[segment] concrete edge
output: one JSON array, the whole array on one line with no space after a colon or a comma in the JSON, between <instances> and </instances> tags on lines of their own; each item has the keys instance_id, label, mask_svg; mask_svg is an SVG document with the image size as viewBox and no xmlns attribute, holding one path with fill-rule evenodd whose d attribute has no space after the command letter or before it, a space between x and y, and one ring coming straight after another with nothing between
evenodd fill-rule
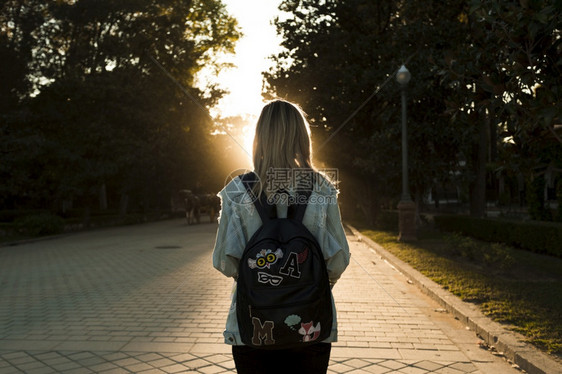
<instances>
[{"instance_id":1,"label":"concrete edge","mask_svg":"<svg viewBox=\"0 0 562 374\"><path fill-rule=\"evenodd\" d=\"M63 233L61 234L53 235L36 237L17 240L2 242L0 242L0 248L7 247L15 247L21 245L29 244L43 241L52 240L64 237L68 235L70 233Z\"/></svg>"},{"instance_id":2,"label":"concrete edge","mask_svg":"<svg viewBox=\"0 0 562 374\"><path fill-rule=\"evenodd\" d=\"M141 225L159 222L166 220L171 220L176 219L181 220L185 220L185 218L179 217L160 219L152 221L140 222L129 224L120 224L103 226L94 226L86 228L67 230L59 234L47 235L43 236L31 237L6 241L0 241L0 248L5 247L15 247L21 245L30 244L38 242L57 239L66 237L70 235L108 229L124 227L125 226Z\"/></svg>"},{"instance_id":3,"label":"concrete edge","mask_svg":"<svg viewBox=\"0 0 562 374\"><path fill-rule=\"evenodd\" d=\"M489 346L493 346L499 352L530 374L543 374L562 373L562 365L541 351L525 342L522 335L508 330L500 324L491 320L482 313L477 306L463 301L418 271L389 252L380 245L362 234L351 225L346 224L350 231L359 239L364 242L405 276L423 292L429 296L455 317L481 337Z\"/></svg>"}]
</instances>

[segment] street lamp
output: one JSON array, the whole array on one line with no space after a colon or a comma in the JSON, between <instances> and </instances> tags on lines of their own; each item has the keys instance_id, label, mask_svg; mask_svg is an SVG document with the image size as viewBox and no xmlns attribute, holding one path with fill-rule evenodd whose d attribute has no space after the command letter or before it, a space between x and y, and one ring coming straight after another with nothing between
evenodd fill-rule
<instances>
[{"instance_id":1,"label":"street lamp","mask_svg":"<svg viewBox=\"0 0 562 374\"><path fill-rule=\"evenodd\" d=\"M401 201L411 201L409 190L408 173L408 151L407 136L406 101L406 91L407 85L411 78L411 74L403 64L396 74L396 78L401 87L402 111L402 192Z\"/></svg>"},{"instance_id":2,"label":"street lamp","mask_svg":"<svg viewBox=\"0 0 562 374\"><path fill-rule=\"evenodd\" d=\"M402 85L407 85L411 79L411 75L409 71L405 66L406 65L402 65L400 69L398 71L396 75L396 78L398 82Z\"/></svg>"},{"instance_id":3,"label":"street lamp","mask_svg":"<svg viewBox=\"0 0 562 374\"><path fill-rule=\"evenodd\" d=\"M411 74L403 64L396 74L396 78L401 87L402 113L402 193L401 200L398 205L399 215L399 241L408 241L417 240L415 221L416 204L412 201L409 190L408 173L408 154L407 131L406 102L406 88L411 78Z\"/></svg>"}]
</instances>

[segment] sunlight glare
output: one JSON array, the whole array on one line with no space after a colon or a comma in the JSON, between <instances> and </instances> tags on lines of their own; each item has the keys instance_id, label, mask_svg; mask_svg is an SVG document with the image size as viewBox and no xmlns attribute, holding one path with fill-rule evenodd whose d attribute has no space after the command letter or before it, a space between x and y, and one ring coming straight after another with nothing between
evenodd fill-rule
<instances>
[{"instance_id":1,"label":"sunlight glare","mask_svg":"<svg viewBox=\"0 0 562 374\"><path fill-rule=\"evenodd\" d=\"M249 120L248 122L249 123L242 128L242 133L243 145L246 151L249 155L253 155L253 143L255 132L255 118L252 118L250 122Z\"/></svg>"},{"instance_id":2,"label":"sunlight glare","mask_svg":"<svg viewBox=\"0 0 562 374\"><path fill-rule=\"evenodd\" d=\"M234 64L233 68L224 69L215 74L213 67L204 68L197 77L197 85L204 91L206 87L216 84L229 92L219 101L217 105L209 110L212 117L224 124L223 131L227 132L232 139L233 146L238 147L245 159L237 161L251 166L254 133L256 123L262 108L265 103L262 96L263 78L262 73L269 70L273 63L268 57L278 53L283 49L280 45L282 38L276 34L276 30L271 21L278 15L282 20L286 15L278 10L281 0L222 0L230 14L238 20L239 26L243 35L237 43L234 55L219 56L219 63Z\"/></svg>"},{"instance_id":3,"label":"sunlight glare","mask_svg":"<svg viewBox=\"0 0 562 374\"><path fill-rule=\"evenodd\" d=\"M271 67L272 61L268 57L280 51L281 37L276 34L275 26L271 23L279 13L278 7L281 0L223 0L230 14L237 19L243 35L237 44L234 55L224 56L223 62L231 62L236 66L231 69L226 69L215 76L206 72L202 72L201 82L215 82L231 92L221 99L216 107L211 109L211 115L225 117L248 115L257 116L264 104L261 94L263 85L262 72L266 71Z\"/></svg>"}]
</instances>

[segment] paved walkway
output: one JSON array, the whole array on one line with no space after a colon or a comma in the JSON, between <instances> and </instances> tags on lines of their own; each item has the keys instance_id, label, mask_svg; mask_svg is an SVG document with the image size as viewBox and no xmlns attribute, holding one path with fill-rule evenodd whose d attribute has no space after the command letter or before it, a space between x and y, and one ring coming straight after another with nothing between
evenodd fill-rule
<instances>
[{"instance_id":1,"label":"paved walkway","mask_svg":"<svg viewBox=\"0 0 562 374\"><path fill-rule=\"evenodd\" d=\"M142 225L92 231L0 249L0 373L214 373L235 372L229 348L223 344L222 332L229 303L231 281L212 268L210 258L216 227L213 223L189 226L179 219ZM349 235L353 261L334 290L339 319L340 341L333 346L329 373L507 373L521 373L502 358L481 347L477 336L426 296L364 243Z\"/></svg>"}]
</instances>

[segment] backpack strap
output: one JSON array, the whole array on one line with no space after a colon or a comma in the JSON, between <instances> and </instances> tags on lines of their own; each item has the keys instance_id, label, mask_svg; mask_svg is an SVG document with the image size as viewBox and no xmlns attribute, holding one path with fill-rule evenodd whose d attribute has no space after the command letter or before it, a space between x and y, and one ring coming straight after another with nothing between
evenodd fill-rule
<instances>
[{"instance_id":1,"label":"backpack strap","mask_svg":"<svg viewBox=\"0 0 562 374\"><path fill-rule=\"evenodd\" d=\"M263 190L258 199L253 189L254 185L258 182L258 177L253 171L240 176L240 178L255 206L263 222L273 219L277 217L276 208L276 204L270 204L266 195ZM312 191L310 190L304 190L297 188L296 195L297 198L295 203L288 206L287 217L302 222ZM285 191L279 191L279 193L288 193Z\"/></svg>"},{"instance_id":2,"label":"backpack strap","mask_svg":"<svg viewBox=\"0 0 562 374\"><path fill-rule=\"evenodd\" d=\"M304 187L301 183L300 188L297 184L296 193L297 198L296 200L296 204L290 206L288 212L288 216L302 223L306 209L308 205L310 196L311 196L313 186L315 186L317 182L317 174L313 172L312 178L312 187L308 181Z\"/></svg>"},{"instance_id":3,"label":"backpack strap","mask_svg":"<svg viewBox=\"0 0 562 374\"><path fill-rule=\"evenodd\" d=\"M308 205L308 200L313 191L307 190L297 190L297 203L289 206L289 210L287 212L287 217L290 217L300 222L301 222L304 217L304 213L306 212L306 208Z\"/></svg>"}]
</instances>

